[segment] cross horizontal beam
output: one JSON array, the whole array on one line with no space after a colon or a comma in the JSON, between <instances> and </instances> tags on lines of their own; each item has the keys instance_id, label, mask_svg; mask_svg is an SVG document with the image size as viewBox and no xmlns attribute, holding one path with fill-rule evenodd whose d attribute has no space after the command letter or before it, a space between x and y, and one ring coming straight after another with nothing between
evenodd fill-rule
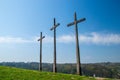
<instances>
[{"instance_id":1,"label":"cross horizontal beam","mask_svg":"<svg viewBox=\"0 0 120 80\"><path fill-rule=\"evenodd\" d=\"M83 19L80 19L76 21L72 22L67 25L67 27L69 27L77 23L78 23L82 22L86 20L86 18L81 18Z\"/></svg>"},{"instance_id":2,"label":"cross horizontal beam","mask_svg":"<svg viewBox=\"0 0 120 80\"><path fill-rule=\"evenodd\" d=\"M40 41L44 38L46 37L44 35L41 40L41 38L37 40Z\"/></svg>"},{"instance_id":3,"label":"cross horizontal beam","mask_svg":"<svg viewBox=\"0 0 120 80\"><path fill-rule=\"evenodd\" d=\"M49 30L53 30L54 29L60 25L60 23L58 23Z\"/></svg>"}]
</instances>

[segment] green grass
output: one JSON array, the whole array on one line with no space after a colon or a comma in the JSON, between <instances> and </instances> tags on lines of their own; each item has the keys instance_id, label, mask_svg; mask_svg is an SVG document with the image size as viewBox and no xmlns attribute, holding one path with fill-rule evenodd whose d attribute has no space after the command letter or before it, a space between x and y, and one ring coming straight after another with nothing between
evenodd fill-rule
<instances>
[{"instance_id":1,"label":"green grass","mask_svg":"<svg viewBox=\"0 0 120 80\"><path fill-rule=\"evenodd\" d=\"M41 72L33 70L29 70L16 68L10 67L0 66L0 80L97 80L95 78L83 76L69 74L55 73L57 74L50 72Z\"/></svg>"}]
</instances>

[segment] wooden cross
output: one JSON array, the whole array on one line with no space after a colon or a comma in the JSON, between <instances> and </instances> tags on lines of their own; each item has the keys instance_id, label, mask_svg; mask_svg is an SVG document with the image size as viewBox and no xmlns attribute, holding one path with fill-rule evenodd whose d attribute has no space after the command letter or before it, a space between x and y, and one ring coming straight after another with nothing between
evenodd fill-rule
<instances>
[{"instance_id":1,"label":"wooden cross","mask_svg":"<svg viewBox=\"0 0 120 80\"><path fill-rule=\"evenodd\" d=\"M52 28L50 29L51 31L54 30L54 59L53 68L53 72L56 73L57 72L56 61L56 28L61 24L59 23L56 24L56 21L54 17L54 24Z\"/></svg>"},{"instance_id":2,"label":"wooden cross","mask_svg":"<svg viewBox=\"0 0 120 80\"><path fill-rule=\"evenodd\" d=\"M80 58L79 44L78 35L78 29L77 24L81 22L87 20L84 18L77 20L76 12L75 11L74 18L74 22L70 23L67 25L68 27L74 25L75 25L75 29L76 41L76 51L77 65L77 73L78 75L82 75L81 67Z\"/></svg>"},{"instance_id":3,"label":"wooden cross","mask_svg":"<svg viewBox=\"0 0 120 80\"><path fill-rule=\"evenodd\" d=\"M44 36L42 36L42 31L40 34L40 39L37 40L40 41L40 60L39 67L39 71L42 71L42 39L46 37Z\"/></svg>"}]
</instances>

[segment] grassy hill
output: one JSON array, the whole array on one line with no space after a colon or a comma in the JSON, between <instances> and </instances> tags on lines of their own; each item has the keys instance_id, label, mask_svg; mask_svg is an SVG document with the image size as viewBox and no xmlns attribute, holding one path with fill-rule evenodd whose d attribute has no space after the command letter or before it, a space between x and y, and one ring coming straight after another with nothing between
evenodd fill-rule
<instances>
[{"instance_id":1,"label":"grassy hill","mask_svg":"<svg viewBox=\"0 0 120 80\"><path fill-rule=\"evenodd\" d=\"M41 72L33 70L20 69L18 68L10 67L0 66L0 80L111 80L109 79L97 79L90 77L76 75L68 74L57 73L57 74L50 72Z\"/></svg>"},{"instance_id":2,"label":"grassy hill","mask_svg":"<svg viewBox=\"0 0 120 80\"><path fill-rule=\"evenodd\" d=\"M82 64L82 71L83 75L87 76L91 76L91 77L95 74L96 77L100 77L111 78L115 78L120 79L120 63L102 62L104 63L92 63ZM26 62L28 63L22 62L2 62L1 61L0 66L8 66L13 67L26 69L33 70L38 70L39 66L39 63L37 62ZM59 73L72 74L76 74L76 64L74 63L67 63L63 64L57 64L57 72ZM53 72L52 71L53 64L49 63L42 63L43 71L49 72Z\"/></svg>"}]
</instances>

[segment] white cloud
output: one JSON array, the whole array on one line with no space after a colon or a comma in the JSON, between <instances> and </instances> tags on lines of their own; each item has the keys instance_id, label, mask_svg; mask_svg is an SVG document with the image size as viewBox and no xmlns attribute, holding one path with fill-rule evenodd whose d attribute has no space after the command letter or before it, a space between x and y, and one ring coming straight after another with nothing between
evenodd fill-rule
<instances>
[{"instance_id":1,"label":"white cloud","mask_svg":"<svg viewBox=\"0 0 120 80\"><path fill-rule=\"evenodd\" d=\"M47 43L52 43L53 41L53 37L49 36L45 36L44 42Z\"/></svg>"},{"instance_id":2,"label":"white cloud","mask_svg":"<svg viewBox=\"0 0 120 80\"><path fill-rule=\"evenodd\" d=\"M109 34L102 34L94 32L91 32L93 33L79 35L79 40L80 44L90 44L105 45L116 44L120 44L120 34L111 34L113 33ZM32 39L24 39L20 37L0 37L0 43L31 43L38 42L36 41L40 38L39 37L35 37ZM57 37L57 43L75 43L75 36L73 35L64 35ZM53 43L53 37L51 36L47 36L49 35L45 36L44 41L43 39L43 43Z\"/></svg>"},{"instance_id":3,"label":"white cloud","mask_svg":"<svg viewBox=\"0 0 120 80\"><path fill-rule=\"evenodd\" d=\"M83 34L79 36L79 42L82 44L87 43L85 44L90 44L105 45L116 44L120 44L120 34L115 34L111 33L107 34L103 33L105 34L95 33L97 32L93 32L88 34ZM57 37L57 42L60 43L74 43L75 41L75 36L71 35L64 35ZM45 40L45 42L50 43L48 42L53 42L53 37L47 36Z\"/></svg>"},{"instance_id":4,"label":"white cloud","mask_svg":"<svg viewBox=\"0 0 120 80\"><path fill-rule=\"evenodd\" d=\"M27 40L20 37L0 37L0 43L24 43L33 42L31 40Z\"/></svg>"},{"instance_id":5,"label":"white cloud","mask_svg":"<svg viewBox=\"0 0 120 80\"><path fill-rule=\"evenodd\" d=\"M90 33L90 35L80 35L79 38L81 43L87 43L100 44L108 45L113 44L120 44L120 34L101 34L97 33L93 32L95 33Z\"/></svg>"},{"instance_id":6,"label":"white cloud","mask_svg":"<svg viewBox=\"0 0 120 80\"><path fill-rule=\"evenodd\" d=\"M64 35L57 38L58 43L59 42L62 43L69 43L74 42L75 38L74 36L70 35Z\"/></svg>"},{"instance_id":7,"label":"white cloud","mask_svg":"<svg viewBox=\"0 0 120 80\"><path fill-rule=\"evenodd\" d=\"M102 34L94 32L87 34L83 34L79 36L79 42L83 44L83 43L87 44L85 43L90 44L105 45L116 44L120 44L120 34L111 34L113 33L109 34L111 33L107 34ZM75 41L75 36L71 35L64 35L57 37L57 42L60 43L74 43ZM47 36L45 40L42 42L48 43L53 42L53 37Z\"/></svg>"},{"instance_id":8,"label":"white cloud","mask_svg":"<svg viewBox=\"0 0 120 80\"><path fill-rule=\"evenodd\" d=\"M56 42L61 43L69 43L74 42L74 36L68 35L62 35L64 36L60 36L56 38ZM51 36L47 36L49 35L45 36L44 40L43 38L43 43L53 43L53 39L55 39ZM34 41L37 41L39 38L40 37L35 37Z\"/></svg>"}]
</instances>

